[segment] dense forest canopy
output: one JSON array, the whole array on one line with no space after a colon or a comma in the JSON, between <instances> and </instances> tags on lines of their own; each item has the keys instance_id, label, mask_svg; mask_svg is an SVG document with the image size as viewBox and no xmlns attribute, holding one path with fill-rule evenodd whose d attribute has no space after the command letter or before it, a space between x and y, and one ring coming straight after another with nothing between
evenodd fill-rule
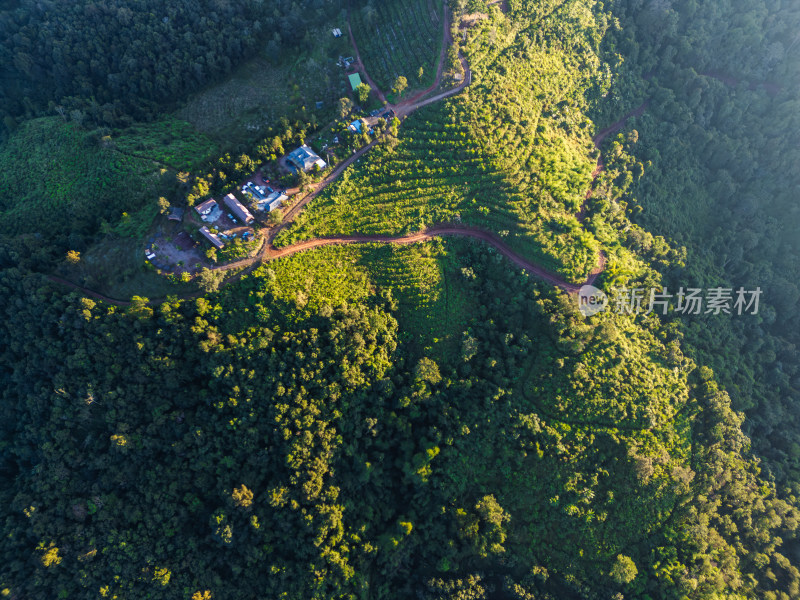
<instances>
[{"instance_id":1,"label":"dense forest canopy","mask_svg":"<svg viewBox=\"0 0 800 600\"><path fill-rule=\"evenodd\" d=\"M8 269L1 285L11 302L3 318L5 403L13 418L4 421L4 477L16 482L2 491L8 507L3 583L22 598L49 589L53 594L169 598L208 589L216 599L267 596L339 598L367 590L376 597L462 597L442 591L464 586L478 596L503 588L513 597L608 597L621 591L636 597L710 597L721 589L746 595L799 583L781 552L780 540L792 537L800 514L763 480L725 395L679 351L680 340L654 319L607 316L588 328L562 296L502 267L504 258L471 245L447 248L470 273L460 292L474 309L455 353L435 361L398 343L397 301L387 291L365 295L358 251L323 250L314 281L295 276L307 263L302 255L259 272L219 295L149 307L139 299L123 311L74 295L64 298L40 280ZM390 266L373 255L366 275ZM762 569L773 560L774 582ZM647 375L624 382L625 371ZM741 553L742 545L758 553L755 559Z\"/></svg>"},{"instance_id":2,"label":"dense forest canopy","mask_svg":"<svg viewBox=\"0 0 800 600\"><path fill-rule=\"evenodd\" d=\"M653 36L652 7L641 13L633 2L618 12L622 26L610 37L618 48L635 48L636 63L625 68L637 71L630 79L647 74L648 110L636 124L638 141L635 145L620 139L610 149L613 154L628 151L649 166L628 195L635 220L653 234L661 234L688 248L687 269L670 271L666 283L674 289L690 280L763 287L766 306L761 320L690 323L686 335L703 360L720 375L737 408L748 411L747 427L760 453L773 458L769 465L780 480L798 482L800 459L797 404L800 394L797 348L800 343L798 313L800 262L797 234L800 218L796 194L799 184L797 133L799 129L797 96L800 74L796 28L786 27L797 22L799 11L792 3L767 4L750 2L698 6L691 2L676 2L660 16L670 25Z\"/></svg>"},{"instance_id":3,"label":"dense forest canopy","mask_svg":"<svg viewBox=\"0 0 800 600\"><path fill-rule=\"evenodd\" d=\"M441 220L482 227L570 282L583 281L602 255L601 288L747 287L765 291L757 316L603 313L584 319L572 297L524 272L486 245L460 240L394 245L326 246L273 261L220 286L151 303L139 293L117 305L65 291L48 274L68 249L99 253L124 238L139 257L161 192L190 205L249 174L256 162L244 154L217 156L211 140L168 114L189 92L214 83L260 50L287 59L299 44L314 44L308 30L349 5L333 1L0 2L0 106L10 135L0 147L0 216L8 221L0 237L0 404L0 494L4 535L0 547L0 596L11 598L316 599L691 600L800 598L800 321L800 263L797 159L800 7L796 2L660 0L507 0L451 0L453 31L446 66L455 74L461 53L470 66L471 85L453 97L410 115L311 203L277 243L345 233L407 233ZM384 33L391 46L401 21L391 7L358 1L358 36ZM287 116L253 154L268 164L315 127ZM427 67L435 51L411 57L408 47L381 68L386 78L406 62ZM431 3L413 2L415 19L443 16ZM378 61L386 49L374 43L363 56ZM145 120L119 134L105 128Z\"/></svg>"},{"instance_id":4,"label":"dense forest canopy","mask_svg":"<svg viewBox=\"0 0 800 600\"><path fill-rule=\"evenodd\" d=\"M309 29L323 13L338 8L338 4L319 0L246 0L231 2L224 0L188 0L177 2L154 0L122 0L65 2L24 0L17 5L0 11L0 112L6 129L13 129L18 119L57 112L77 121L109 126L151 118L188 93L231 72L234 66L263 46L274 56L301 43Z\"/></svg>"}]
</instances>

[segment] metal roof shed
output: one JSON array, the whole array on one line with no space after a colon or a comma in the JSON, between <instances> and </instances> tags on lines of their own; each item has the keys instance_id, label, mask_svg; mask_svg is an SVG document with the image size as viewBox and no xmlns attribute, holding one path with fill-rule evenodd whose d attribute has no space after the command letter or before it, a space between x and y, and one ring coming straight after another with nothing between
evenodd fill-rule
<instances>
[{"instance_id":1,"label":"metal roof shed","mask_svg":"<svg viewBox=\"0 0 800 600\"><path fill-rule=\"evenodd\" d=\"M362 82L359 73L353 73L348 76L351 86L352 90L355 91Z\"/></svg>"}]
</instances>

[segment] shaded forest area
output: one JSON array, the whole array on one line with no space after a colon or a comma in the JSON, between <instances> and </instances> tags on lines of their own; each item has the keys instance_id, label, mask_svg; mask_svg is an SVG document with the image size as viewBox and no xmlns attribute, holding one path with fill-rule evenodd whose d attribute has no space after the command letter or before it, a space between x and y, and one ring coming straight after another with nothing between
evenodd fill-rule
<instances>
[{"instance_id":1,"label":"shaded forest area","mask_svg":"<svg viewBox=\"0 0 800 600\"><path fill-rule=\"evenodd\" d=\"M173 3L160 0L124 0L61 2L24 0L16 6L0 7L0 115L6 133L26 118L59 112L66 119L95 126L121 126L154 118L193 91L230 73L237 64L264 47L273 58L303 42L307 32L322 16L340 8L339 3L320 0L284 0L227 2L222 0L195 0Z\"/></svg>"},{"instance_id":2,"label":"shaded forest area","mask_svg":"<svg viewBox=\"0 0 800 600\"><path fill-rule=\"evenodd\" d=\"M622 201L636 222L653 235L659 234L687 249L686 268L670 265L661 269L670 290L693 285L722 285L764 290L764 305L759 320L711 319L684 323L687 342L699 360L713 367L738 410L746 411L745 430L752 436L756 452L767 458L770 471L780 482L797 490L800 482L800 316L797 309L800 296L800 206L798 202L800 150L796 141L800 126L800 104L796 96L800 81L800 8L796 4L737 1L699 5L690 1L675 1L669 6L658 3L622 2L616 12L621 25L609 34L608 48L626 55L625 76L611 95L617 101L634 103L645 97L651 99L645 114L632 125L637 133L606 142L607 185L624 176L616 168L632 159L645 164L643 177L636 179ZM632 230L628 243L639 252L650 252L653 236Z\"/></svg>"}]
</instances>

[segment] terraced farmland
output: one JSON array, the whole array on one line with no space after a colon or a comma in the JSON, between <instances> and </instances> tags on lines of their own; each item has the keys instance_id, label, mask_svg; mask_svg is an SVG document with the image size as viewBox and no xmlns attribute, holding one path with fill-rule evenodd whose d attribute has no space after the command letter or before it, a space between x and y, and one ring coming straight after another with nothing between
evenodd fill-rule
<instances>
[{"instance_id":1,"label":"terraced farmland","mask_svg":"<svg viewBox=\"0 0 800 600\"><path fill-rule=\"evenodd\" d=\"M362 61L377 85L386 93L390 90L396 77L400 75L407 77L410 88L427 87L434 79L441 47L443 22L442 5L439 0L398 0L390 2L353 2L350 13L350 22ZM421 67L423 71L421 79L418 74Z\"/></svg>"}]
</instances>

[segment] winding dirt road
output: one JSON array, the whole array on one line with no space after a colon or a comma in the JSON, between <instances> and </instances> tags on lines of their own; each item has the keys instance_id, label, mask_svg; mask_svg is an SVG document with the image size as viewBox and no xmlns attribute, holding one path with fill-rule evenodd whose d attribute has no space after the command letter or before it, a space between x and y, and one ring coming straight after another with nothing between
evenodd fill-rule
<instances>
[{"instance_id":1,"label":"winding dirt road","mask_svg":"<svg viewBox=\"0 0 800 600\"><path fill-rule=\"evenodd\" d=\"M281 248L276 248L273 243L278 234L286 228L302 211L306 205L342 174L347 168L377 145L380 140L376 139L339 164L327 177L314 186L313 191L297 202L287 211L281 225L271 229L258 255L213 268L218 271L240 270L222 283L229 284L248 274L263 263L324 246L365 243L387 243L404 245L422 242L445 236L465 237L488 244L518 267L544 281L569 293L577 293L582 284L574 284L516 253L495 233L475 227L450 224L439 224L422 231L400 236L366 235L359 234L312 239ZM404 102L392 107L398 116L402 118L423 107L459 93L472 82L472 74L466 59L460 55L465 74L464 81L457 87L427 99L422 98L440 86L449 32L449 14L445 5L443 47L435 84ZM598 150L605 137L619 130L632 117L641 115L648 106L646 102L594 136L593 141ZM112 304L127 306L130 302L109 297L56 276L48 276L51 281L76 289L89 296ZM596 267L590 272L585 284L592 284L603 271L606 264L606 256L601 252ZM357 59L366 80L381 98L382 95L364 68L351 29L350 37L354 47ZM602 161L598 157L598 164L593 175L593 182L602 170ZM202 291L180 297L186 299L202 296ZM159 304L165 299L153 299L149 304ZM585 207L581 207L578 218L582 220ZM591 186L585 198L591 197Z\"/></svg>"},{"instance_id":2,"label":"winding dirt road","mask_svg":"<svg viewBox=\"0 0 800 600\"><path fill-rule=\"evenodd\" d=\"M558 275L526 259L514 251L493 232L469 226L460 226L452 224L435 225L423 231L400 236L366 235L336 236L305 241L280 249L271 249L266 253L269 261L323 246L365 243L387 243L405 245L429 241L435 238L447 236L464 237L483 242L491 246L514 264L541 279L570 293L577 293L581 286L567 282ZM603 270L601 265L592 271L586 282L591 284Z\"/></svg>"}]
</instances>

